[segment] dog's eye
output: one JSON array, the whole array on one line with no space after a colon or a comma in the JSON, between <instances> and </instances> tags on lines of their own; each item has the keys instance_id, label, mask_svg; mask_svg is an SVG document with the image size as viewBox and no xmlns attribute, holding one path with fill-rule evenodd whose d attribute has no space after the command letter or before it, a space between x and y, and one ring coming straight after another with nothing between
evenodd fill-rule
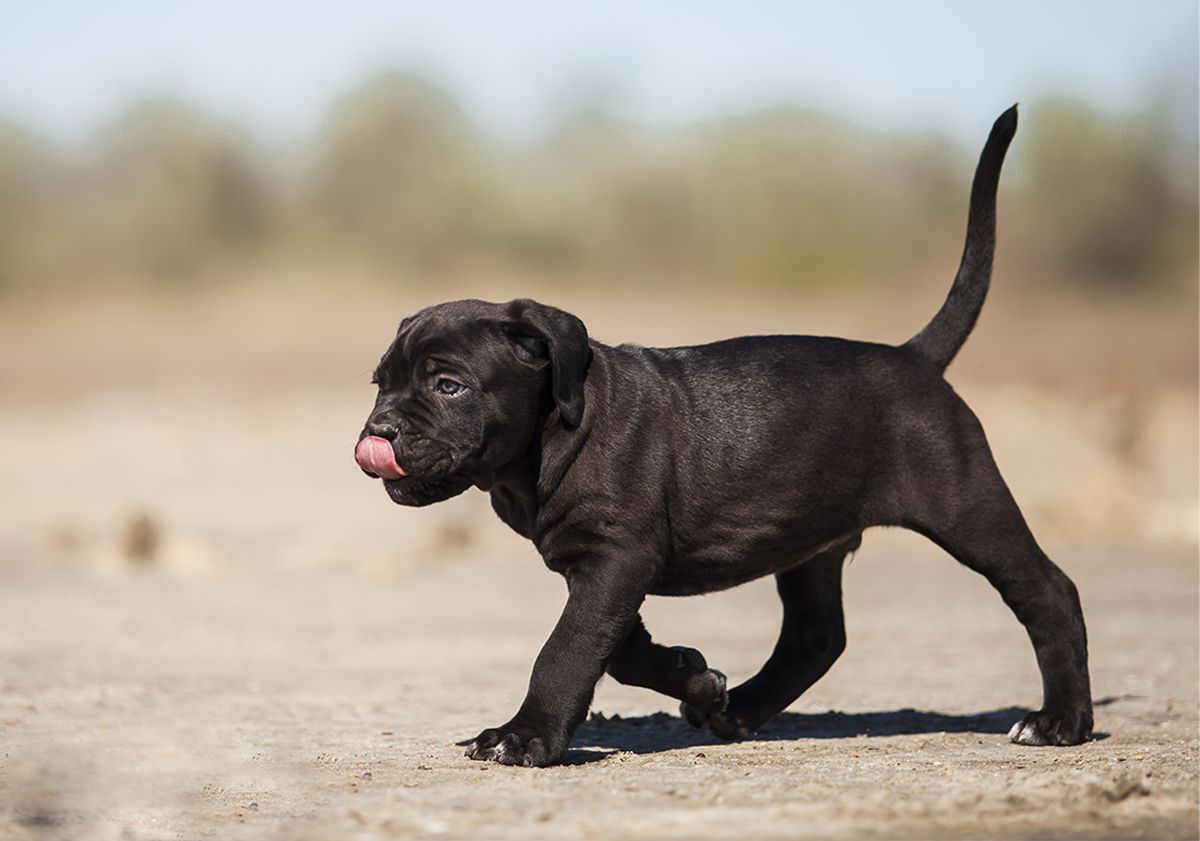
<instances>
[{"instance_id":1,"label":"dog's eye","mask_svg":"<svg viewBox=\"0 0 1200 841\"><path fill-rule=\"evenodd\" d=\"M456 396L465 391L465 386L451 379L443 377L438 380L435 386L436 390L440 393L447 396Z\"/></svg>"}]
</instances>

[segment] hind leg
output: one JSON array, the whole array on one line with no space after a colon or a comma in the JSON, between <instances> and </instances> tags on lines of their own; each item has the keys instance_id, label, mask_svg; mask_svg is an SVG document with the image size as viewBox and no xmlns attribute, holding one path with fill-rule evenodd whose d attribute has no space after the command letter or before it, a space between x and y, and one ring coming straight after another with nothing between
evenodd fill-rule
<instances>
[{"instance_id":1,"label":"hind leg","mask_svg":"<svg viewBox=\"0 0 1200 841\"><path fill-rule=\"evenodd\" d=\"M725 676L716 670L709 669L703 656L698 650L682 647L668 647L654 643L639 616L633 629L608 662L606 671L621 684L643 687L682 701L708 713L723 710L728 700Z\"/></svg>"},{"instance_id":2,"label":"hind leg","mask_svg":"<svg viewBox=\"0 0 1200 841\"><path fill-rule=\"evenodd\" d=\"M693 726L705 728L725 739L743 739L787 707L828 671L844 649L846 640L843 615L841 581L844 561L861 543L861 534L826 550L793 569L776 575L777 590L783 605L783 620L780 635L772 654L758 673L729 692L729 704L723 711L707 713L686 703L681 706L681 713Z\"/></svg>"},{"instance_id":3,"label":"hind leg","mask_svg":"<svg viewBox=\"0 0 1200 841\"><path fill-rule=\"evenodd\" d=\"M984 445L971 460L966 473L951 483L938 483L939 490L922 507L923 511L909 526L931 538L963 564L986 577L1026 629L1035 651L1043 686L1043 707L1016 723L1009 735L1013 742L1032 745L1067 745L1083 743L1092 732L1093 718L1088 667L1086 631L1078 594L1072 580L1042 552Z\"/></svg>"}]
</instances>

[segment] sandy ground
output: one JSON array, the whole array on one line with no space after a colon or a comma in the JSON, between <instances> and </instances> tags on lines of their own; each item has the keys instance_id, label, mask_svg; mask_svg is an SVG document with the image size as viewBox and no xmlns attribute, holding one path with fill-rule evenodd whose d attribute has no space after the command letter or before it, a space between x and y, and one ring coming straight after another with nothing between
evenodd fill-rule
<instances>
[{"instance_id":1,"label":"sandy ground","mask_svg":"<svg viewBox=\"0 0 1200 841\"><path fill-rule=\"evenodd\" d=\"M604 681L563 768L514 769L468 761L455 743L507 718L519 702L530 663L562 601L562 584L533 557L457 558L387 582L328 575L274 578L253 573L225 583L190 581L158 573L85 583L49 578L7 582L0 599L2 753L0 834L17 838L366 837L887 837L1193 837L1197 829L1197 575L1194 553L1125 549L1060 557L1079 583L1090 624L1098 739L1077 749L1028 748L1009 744L1003 734L1039 696L1037 672L1024 634L986 583L918 540L883 533L866 544L847 573L850 648L828 677L755 740L723 745L675 718L670 700ZM772 646L778 612L771 587L758 584L702 600L655 600L646 619L661 639L698 646L735 681L748 675Z\"/></svg>"},{"instance_id":2,"label":"sandy ground","mask_svg":"<svg viewBox=\"0 0 1200 841\"><path fill-rule=\"evenodd\" d=\"M505 720L521 700L530 665L564 600L564 586L520 539L506 532L477 492L426 511L399 510L352 466L351 449L371 394L364 380L403 303L366 314L334 305L281 316L264 301L205 307L174 304L38 317L0 313L0 679L0 838L372 838L1197 837L1200 773L1195 354L1152 319L1121 318L1126 331L1083 353L1090 365L1022 366L1035 342L1021 342L1006 364L992 336L952 379L984 419L1000 464L1046 549L1078 582L1089 625L1098 738L1080 748L1015 747L1003 735L1040 698L1037 671L1026 635L986 583L919 538L896 531L870 533L846 575L849 648L830 674L753 741L724 745L683 725L669 700L604 680L563 767L527 771L468 761L457 743ZM644 613L657 640L695 646L736 682L752 674L772 647L780 613L769 581L701 599L651 600ZM616 312L587 301L606 338L677 342L779 325L771 307L685 311L655 333L653 310L624 325ZM1109 323L1099 314L1082 336L1101 336ZM1071 340L1046 333L1046 344L1062 349Z\"/></svg>"}]
</instances>

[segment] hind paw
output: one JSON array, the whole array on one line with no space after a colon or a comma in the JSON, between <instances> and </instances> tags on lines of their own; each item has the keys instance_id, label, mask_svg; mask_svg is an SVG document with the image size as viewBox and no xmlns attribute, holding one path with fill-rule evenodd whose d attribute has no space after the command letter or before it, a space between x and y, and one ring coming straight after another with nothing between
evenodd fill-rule
<instances>
[{"instance_id":1,"label":"hind paw","mask_svg":"<svg viewBox=\"0 0 1200 841\"><path fill-rule=\"evenodd\" d=\"M1033 746L1057 746L1076 745L1085 742L1091 734L1092 724L1091 714L1073 713L1062 714L1041 710L1029 714L1015 724L1009 732L1007 737L1014 743Z\"/></svg>"}]
</instances>

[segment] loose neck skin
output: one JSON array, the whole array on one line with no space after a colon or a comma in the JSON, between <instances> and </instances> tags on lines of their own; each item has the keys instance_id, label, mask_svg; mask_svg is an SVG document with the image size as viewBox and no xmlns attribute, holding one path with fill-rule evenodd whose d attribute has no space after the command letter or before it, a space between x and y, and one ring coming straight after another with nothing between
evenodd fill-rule
<instances>
[{"instance_id":1,"label":"loose neck skin","mask_svg":"<svg viewBox=\"0 0 1200 841\"><path fill-rule=\"evenodd\" d=\"M585 409L579 428L566 428L563 424L559 412L547 398L547 406L523 453L495 473L492 486L485 488L490 494L493 506L502 519L523 536L536 540L538 516L543 510L553 505L556 492L591 435L596 407L606 394L611 380L611 364L603 346L593 341L593 355L585 383Z\"/></svg>"}]
</instances>

